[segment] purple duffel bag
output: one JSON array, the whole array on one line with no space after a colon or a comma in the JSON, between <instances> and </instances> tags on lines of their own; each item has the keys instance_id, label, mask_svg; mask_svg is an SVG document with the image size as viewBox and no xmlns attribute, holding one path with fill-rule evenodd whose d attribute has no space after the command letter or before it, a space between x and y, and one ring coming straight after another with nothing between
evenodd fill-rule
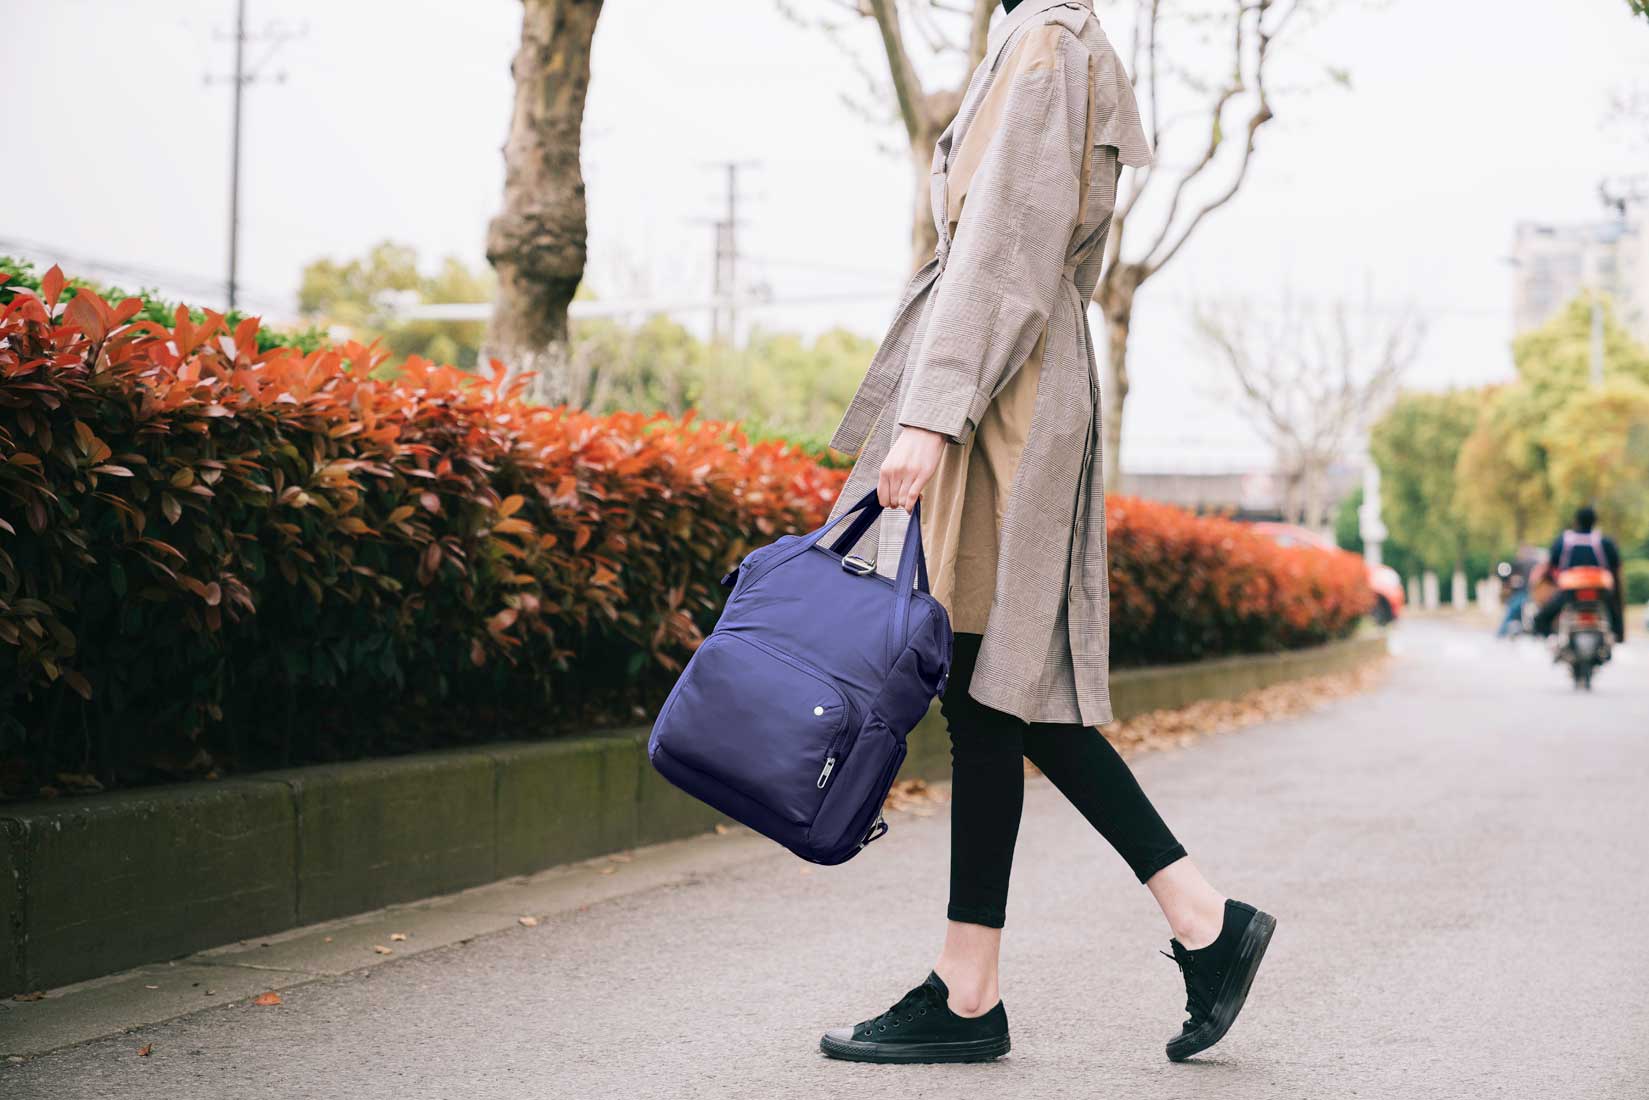
<instances>
[{"instance_id":1,"label":"purple duffel bag","mask_svg":"<svg viewBox=\"0 0 1649 1100\"><path fill-rule=\"evenodd\" d=\"M945 608L930 594L920 538L919 505L911 513L895 581L875 572L872 563L846 554L882 512L873 490L836 521L856 517L833 545L821 545L832 523L803 536L789 535L752 552L722 579L734 589L714 630L697 649L659 713L648 744L651 763L671 783L816 864L841 864L888 830L880 810L905 755L907 736L945 686L952 655L952 633Z\"/></svg>"}]
</instances>

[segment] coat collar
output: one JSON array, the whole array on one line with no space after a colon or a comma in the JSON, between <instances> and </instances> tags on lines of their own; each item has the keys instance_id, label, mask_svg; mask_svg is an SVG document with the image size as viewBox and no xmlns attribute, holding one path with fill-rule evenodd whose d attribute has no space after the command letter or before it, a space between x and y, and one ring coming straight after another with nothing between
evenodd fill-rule
<instances>
[{"instance_id":1,"label":"coat collar","mask_svg":"<svg viewBox=\"0 0 1649 1100\"><path fill-rule=\"evenodd\" d=\"M987 40L987 50L992 55L999 49L1008 36L1035 16L1056 7L1068 5L1075 5L1092 8L1094 0L1023 0L1019 5L993 28Z\"/></svg>"}]
</instances>

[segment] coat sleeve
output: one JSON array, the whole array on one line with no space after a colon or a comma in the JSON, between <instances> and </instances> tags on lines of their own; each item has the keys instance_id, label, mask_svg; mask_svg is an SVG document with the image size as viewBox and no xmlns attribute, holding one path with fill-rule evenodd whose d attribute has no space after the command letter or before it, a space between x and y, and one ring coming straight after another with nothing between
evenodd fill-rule
<instances>
[{"instance_id":1,"label":"coat sleeve","mask_svg":"<svg viewBox=\"0 0 1649 1100\"><path fill-rule=\"evenodd\" d=\"M1076 226L1089 101L1088 49L1071 33L1055 23L1028 32L998 79L1010 81L1000 121L972 179L923 338L918 348L897 423L936 431L957 444L967 439L1001 383L1033 350L1061 293L1068 252Z\"/></svg>"}]
</instances>

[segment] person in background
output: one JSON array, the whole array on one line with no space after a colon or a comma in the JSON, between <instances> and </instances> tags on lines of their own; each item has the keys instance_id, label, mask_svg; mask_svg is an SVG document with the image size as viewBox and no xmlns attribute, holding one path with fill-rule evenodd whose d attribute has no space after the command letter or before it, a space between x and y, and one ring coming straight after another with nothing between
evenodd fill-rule
<instances>
[{"instance_id":1,"label":"person in background","mask_svg":"<svg viewBox=\"0 0 1649 1100\"><path fill-rule=\"evenodd\" d=\"M1504 615L1495 636L1501 638L1522 633L1523 616L1528 596L1528 570L1519 563L1502 561L1497 568L1497 574L1500 578L1506 594Z\"/></svg>"},{"instance_id":2,"label":"person in background","mask_svg":"<svg viewBox=\"0 0 1649 1100\"><path fill-rule=\"evenodd\" d=\"M1611 628L1617 640L1624 642L1623 583L1621 554L1615 543L1598 529L1596 511L1589 506L1582 506L1575 514L1572 526L1561 533L1551 545L1548 564L1544 567L1554 579L1566 569L1583 566L1599 567L1609 571L1613 579L1613 588L1604 599L1611 621ZM1543 604L1535 619L1535 632L1543 636L1549 635L1560 612L1572 598L1572 592L1560 589Z\"/></svg>"}]
</instances>

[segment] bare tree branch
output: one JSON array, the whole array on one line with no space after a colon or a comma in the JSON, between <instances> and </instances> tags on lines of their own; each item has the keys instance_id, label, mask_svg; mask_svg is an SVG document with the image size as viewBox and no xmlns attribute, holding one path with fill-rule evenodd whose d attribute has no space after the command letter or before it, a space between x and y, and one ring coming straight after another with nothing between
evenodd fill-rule
<instances>
[{"instance_id":1,"label":"bare tree branch","mask_svg":"<svg viewBox=\"0 0 1649 1100\"><path fill-rule=\"evenodd\" d=\"M878 28L900 114L909 133L915 135L922 130L921 104L925 96L904 45L896 0L869 0L871 11Z\"/></svg>"},{"instance_id":2,"label":"bare tree branch","mask_svg":"<svg viewBox=\"0 0 1649 1100\"><path fill-rule=\"evenodd\" d=\"M1326 523L1325 487L1328 473L1383 408L1417 354L1425 332L1424 321L1411 306L1385 316L1368 304L1357 308L1341 300L1313 308L1285 292L1269 323L1258 318L1267 307L1247 302L1196 305L1192 310L1194 330L1229 372L1242 400L1273 449L1279 474L1290 489L1292 517L1314 528Z\"/></svg>"},{"instance_id":3,"label":"bare tree branch","mask_svg":"<svg viewBox=\"0 0 1649 1100\"><path fill-rule=\"evenodd\" d=\"M1155 155L1152 165L1128 173L1121 185L1094 299L1105 315L1108 338L1102 383L1105 428L1102 449L1107 487L1118 485L1123 415L1129 390L1128 351L1134 302L1142 285L1174 259L1214 213L1231 203L1249 179L1259 131L1275 118L1273 87L1297 87L1292 80L1280 85L1274 80L1281 56L1292 56L1278 44L1346 0L1133 0L1132 73ZM1180 132L1188 129L1193 144L1191 159L1176 166ZM1349 80L1344 70L1321 66L1330 83L1344 86ZM1377 6L1382 0L1355 0L1360 6ZM1135 247L1143 231L1145 248Z\"/></svg>"}]
</instances>

